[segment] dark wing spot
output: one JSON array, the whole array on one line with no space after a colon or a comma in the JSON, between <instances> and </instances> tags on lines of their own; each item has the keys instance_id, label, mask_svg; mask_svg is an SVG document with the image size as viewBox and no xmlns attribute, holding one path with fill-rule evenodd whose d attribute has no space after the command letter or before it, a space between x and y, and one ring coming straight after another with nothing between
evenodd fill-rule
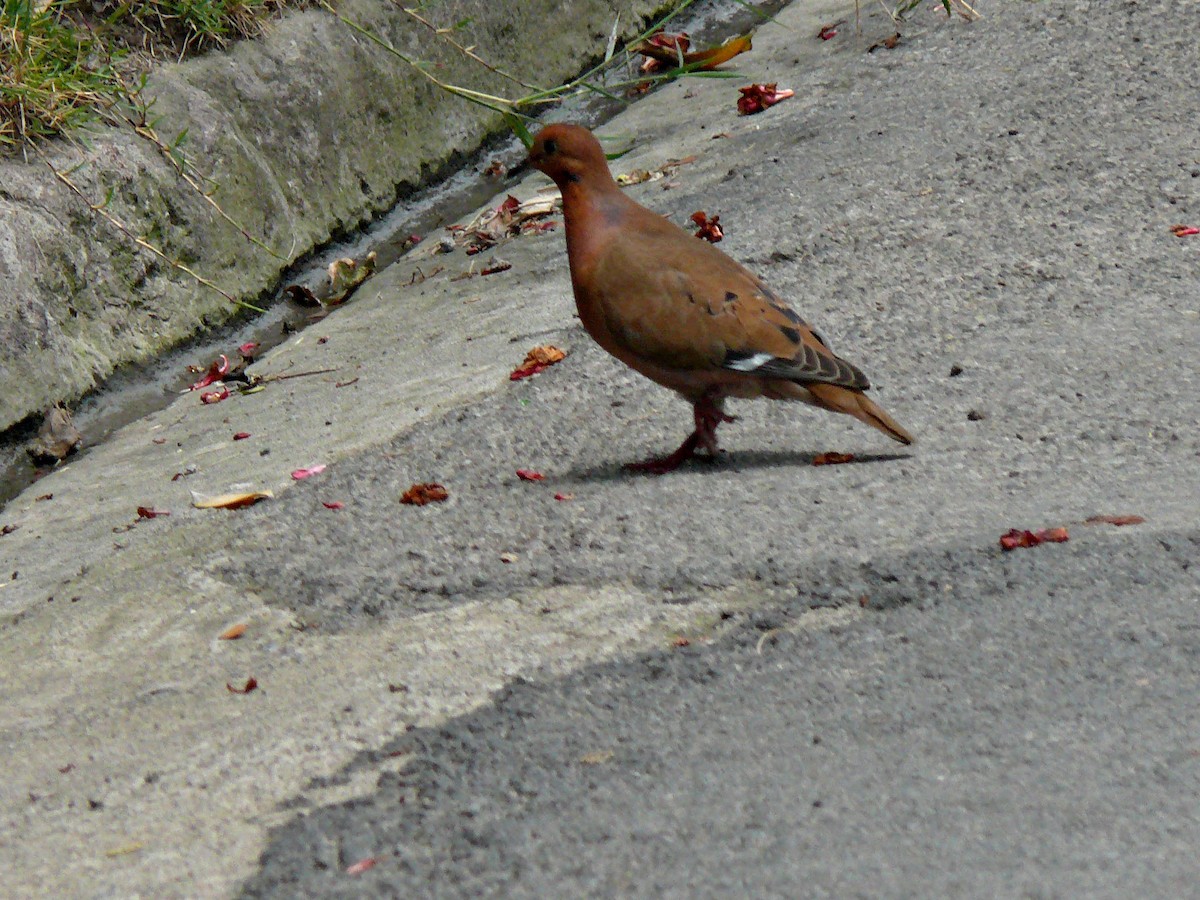
<instances>
[{"instance_id":1,"label":"dark wing spot","mask_svg":"<svg viewBox=\"0 0 1200 900\"><path fill-rule=\"evenodd\" d=\"M730 303L735 301L738 299L738 295L731 291L727 291L724 298L724 303Z\"/></svg>"},{"instance_id":2,"label":"dark wing spot","mask_svg":"<svg viewBox=\"0 0 1200 900\"><path fill-rule=\"evenodd\" d=\"M774 304L776 309L790 321L798 325L806 325L804 321L794 310L782 303Z\"/></svg>"},{"instance_id":3,"label":"dark wing spot","mask_svg":"<svg viewBox=\"0 0 1200 900\"><path fill-rule=\"evenodd\" d=\"M801 334L799 330L788 326L779 326L779 329L788 340L793 343L799 343L801 339Z\"/></svg>"}]
</instances>

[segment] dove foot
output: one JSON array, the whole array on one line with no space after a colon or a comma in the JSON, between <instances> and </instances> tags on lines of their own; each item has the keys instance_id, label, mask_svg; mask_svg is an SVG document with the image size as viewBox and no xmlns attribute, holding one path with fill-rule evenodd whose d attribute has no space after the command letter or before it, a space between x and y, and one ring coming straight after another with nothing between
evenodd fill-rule
<instances>
[{"instance_id":1,"label":"dove foot","mask_svg":"<svg viewBox=\"0 0 1200 900\"><path fill-rule=\"evenodd\" d=\"M625 466L627 470L656 475L661 475L673 471L686 461L697 456L697 449L704 449L708 456L700 457L710 461L715 459L719 451L716 436L716 428L723 423L736 421L736 417L726 414L722 408L722 402L707 394L694 404L695 429L677 450L668 456L659 458L651 458L640 462L630 463Z\"/></svg>"}]
</instances>

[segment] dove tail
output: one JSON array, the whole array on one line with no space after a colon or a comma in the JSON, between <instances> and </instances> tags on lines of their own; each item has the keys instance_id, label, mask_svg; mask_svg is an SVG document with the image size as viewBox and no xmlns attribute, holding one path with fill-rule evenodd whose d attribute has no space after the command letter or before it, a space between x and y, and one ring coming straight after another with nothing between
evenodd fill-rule
<instances>
[{"instance_id":1,"label":"dove tail","mask_svg":"<svg viewBox=\"0 0 1200 900\"><path fill-rule=\"evenodd\" d=\"M881 431L900 443L907 445L913 443L914 438L884 410L861 392L830 384L818 383L808 383L804 386L817 402L821 406L833 411L848 414Z\"/></svg>"}]
</instances>

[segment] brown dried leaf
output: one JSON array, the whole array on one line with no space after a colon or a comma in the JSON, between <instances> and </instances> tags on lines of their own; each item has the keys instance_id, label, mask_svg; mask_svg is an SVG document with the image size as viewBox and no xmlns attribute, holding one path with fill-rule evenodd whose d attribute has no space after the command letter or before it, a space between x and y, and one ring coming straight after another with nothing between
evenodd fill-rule
<instances>
[{"instance_id":1,"label":"brown dried leaf","mask_svg":"<svg viewBox=\"0 0 1200 900\"><path fill-rule=\"evenodd\" d=\"M35 463L44 464L56 463L76 451L82 440L82 435L74 425L70 411L64 407L56 405L47 409L37 435L26 447L26 451Z\"/></svg>"},{"instance_id":2,"label":"brown dried leaf","mask_svg":"<svg viewBox=\"0 0 1200 900\"><path fill-rule=\"evenodd\" d=\"M541 345L533 348L529 351L521 365L510 374L510 380L518 380L532 376L557 363L564 359L566 355L564 351L552 345Z\"/></svg>"},{"instance_id":3,"label":"brown dried leaf","mask_svg":"<svg viewBox=\"0 0 1200 900\"><path fill-rule=\"evenodd\" d=\"M242 687L235 687L231 684L227 682L226 686L228 691L235 694L247 694L257 689L258 683L254 677L249 677Z\"/></svg>"},{"instance_id":4,"label":"brown dried leaf","mask_svg":"<svg viewBox=\"0 0 1200 900\"><path fill-rule=\"evenodd\" d=\"M224 631L218 635L218 639L229 641L240 639L245 633L248 627L246 623L238 623L229 627Z\"/></svg>"},{"instance_id":5,"label":"brown dried leaf","mask_svg":"<svg viewBox=\"0 0 1200 900\"><path fill-rule=\"evenodd\" d=\"M1057 543L1067 542L1069 538L1068 530L1064 527L1058 527L1047 529L1040 529L1036 531L1013 529L1001 536L1000 543L1002 550L1007 551L1020 548L1027 548L1050 542Z\"/></svg>"},{"instance_id":6,"label":"brown dried leaf","mask_svg":"<svg viewBox=\"0 0 1200 900\"><path fill-rule=\"evenodd\" d=\"M1136 515L1095 515L1084 520L1084 524L1110 524L1116 526L1125 526L1141 524L1146 521L1143 517Z\"/></svg>"},{"instance_id":7,"label":"brown dried leaf","mask_svg":"<svg viewBox=\"0 0 1200 900\"><path fill-rule=\"evenodd\" d=\"M812 461L812 466L834 465L850 463L855 459L854 454L850 454L831 451L819 454Z\"/></svg>"},{"instance_id":8,"label":"brown dried leaf","mask_svg":"<svg viewBox=\"0 0 1200 900\"><path fill-rule=\"evenodd\" d=\"M402 504L422 506L432 502L442 502L448 499L448 492L443 485L435 483L415 483L399 498Z\"/></svg>"},{"instance_id":9,"label":"brown dried leaf","mask_svg":"<svg viewBox=\"0 0 1200 900\"><path fill-rule=\"evenodd\" d=\"M869 46L867 52L872 53L880 49L886 49L891 50L898 46L902 36L897 32Z\"/></svg>"}]
</instances>

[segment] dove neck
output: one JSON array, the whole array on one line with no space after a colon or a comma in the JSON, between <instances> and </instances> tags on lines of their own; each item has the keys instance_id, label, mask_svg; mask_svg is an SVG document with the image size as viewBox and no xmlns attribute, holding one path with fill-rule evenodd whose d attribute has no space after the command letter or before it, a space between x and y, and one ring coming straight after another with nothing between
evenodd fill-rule
<instances>
[{"instance_id":1,"label":"dove neck","mask_svg":"<svg viewBox=\"0 0 1200 900\"><path fill-rule=\"evenodd\" d=\"M626 217L628 206L631 202L611 178L589 178L585 176L578 181L565 181L562 185L563 207L568 249L572 256L586 255L593 244L604 241L613 231L618 230Z\"/></svg>"}]
</instances>

